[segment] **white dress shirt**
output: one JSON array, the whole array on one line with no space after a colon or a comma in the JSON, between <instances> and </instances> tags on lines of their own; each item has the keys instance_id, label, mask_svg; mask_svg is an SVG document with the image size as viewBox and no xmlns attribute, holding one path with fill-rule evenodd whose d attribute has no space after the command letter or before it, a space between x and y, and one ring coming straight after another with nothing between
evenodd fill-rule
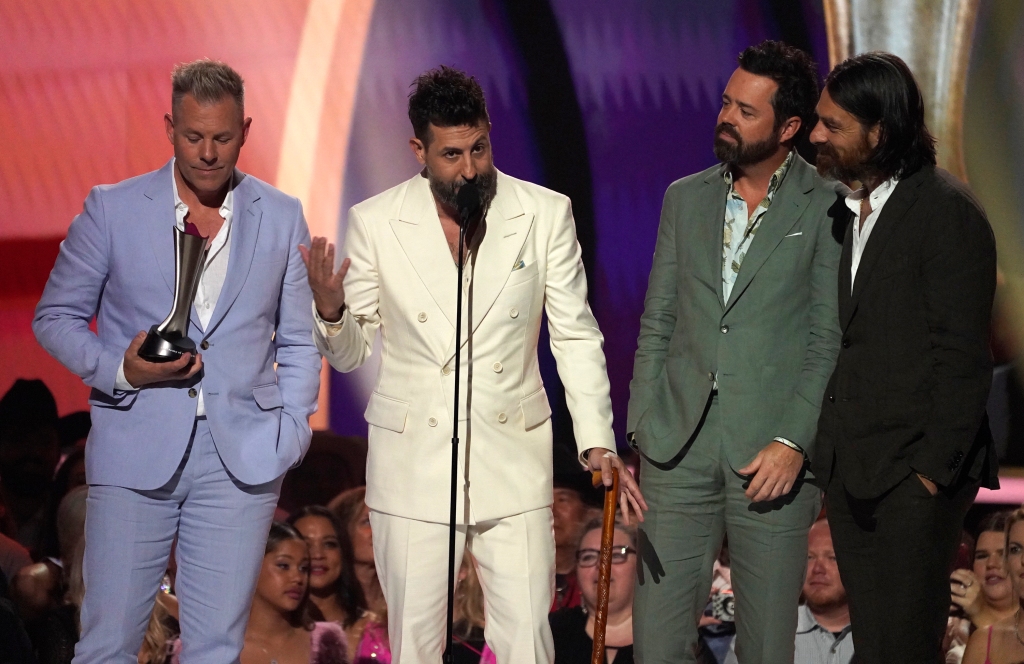
<instances>
[{"instance_id":1,"label":"white dress shirt","mask_svg":"<svg viewBox=\"0 0 1024 664\"><path fill-rule=\"evenodd\" d=\"M870 235L883 207L898 183L898 179L894 177L885 181L877 187L868 195L865 186L851 193L845 200L847 206L854 212L852 243L851 285L851 294L863 252ZM860 222L861 203L866 195L868 197L871 211L861 226Z\"/></svg>"},{"instance_id":2,"label":"white dress shirt","mask_svg":"<svg viewBox=\"0 0 1024 664\"><path fill-rule=\"evenodd\" d=\"M203 330L209 324L226 277L230 251L229 237L233 211L233 192L235 183L231 182L226 196L219 210L224 222L210 244L193 303ZM172 164L172 174L171 183L175 208L176 227L181 231L185 231L185 219L189 212L187 205L180 199ZM125 379L123 359L115 383L117 390L132 391L136 389ZM203 391L200 384L197 402L197 417L205 416L205 407Z\"/></svg>"}]
</instances>

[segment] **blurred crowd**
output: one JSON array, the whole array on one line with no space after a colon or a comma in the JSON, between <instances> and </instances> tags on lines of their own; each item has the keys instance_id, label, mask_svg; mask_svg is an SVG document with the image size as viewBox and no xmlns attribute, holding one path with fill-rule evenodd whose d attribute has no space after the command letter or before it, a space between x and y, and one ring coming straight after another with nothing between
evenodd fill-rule
<instances>
[{"instance_id":1,"label":"blurred crowd","mask_svg":"<svg viewBox=\"0 0 1024 664\"><path fill-rule=\"evenodd\" d=\"M330 664L390 662L386 606L374 563L371 526L360 472L346 467L359 462L359 441L351 441L350 450L314 441L311 458L287 478L276 520L271 528L249 618L241 662L267 661ZM79 611L83 595L82 563L88 495L83 454L90 421L85 412L59 418L53 396L41 381L19 380L0 400L0 661L45 664L70 663L79 632ZM1018 661L1024 654L1017 621L1024 594L1024 510L986 514L974 533L965 533L950 581L950 617L945 646L949 664ZM593 641L603 494L570 457L559 460L557 450L552 503L556 557L555 594L549 617L559 664L589 663ZM806 576L796 635L796 663L848 664L853 656L849 608L837 567L828 523L823 514L809 533ZM607 662L621 664L633 661L632 610L638 551L643 549L635 526L617 522L614 530L611 583L606 634ZM701 621L697 660L703 664L735 663L733 643L740 624L735 619L727 541L714 565L714 579ZM472 556L467 552L459 573L455 601L455 661L461 664L488 664L496 661L485 641L485 596ZM139 655L140 664L176 663L181 646L178 630L174 556L172 552Z\"/></svg>"}]
</instances>

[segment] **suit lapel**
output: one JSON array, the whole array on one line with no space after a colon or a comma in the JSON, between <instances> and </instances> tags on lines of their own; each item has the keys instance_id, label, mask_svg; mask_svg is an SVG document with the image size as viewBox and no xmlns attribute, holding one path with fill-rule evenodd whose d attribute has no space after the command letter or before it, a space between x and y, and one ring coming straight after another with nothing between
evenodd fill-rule
<instances>
[{"instance_id":1,"label":"suit lapel","mask_svg":"<svg viewBox=\"0 0 1024 664\"><path fill-rule=\"evenodd\" d=\"M898 182L895 189L885 203L877 219L862 253L853 287L851 302L850 319L857 307L860 297L869 281L877 270L876 265L889 239L892 235L899 221L914 204L918 195L917 189L923 180L925 168L905 180ZM852 252L852 225L851 223L850 242Z\"/></svg>"},{"instance_id":2,"label":"suit lapel","mask_svg":"<svg viewBox=\"0 0 1024 664\"><path fill-rule=\"evenodd\" d=\"M468 343L471 335L479 326L492 307L513 271L533 224L534 215L525 213L513 187L513 181L498 172L498 190L485 218L485 233L467 268L472 270L473 277L468 296L464 298L462 347ZM451 360L455 353L454 327L444 360Z\"/></svg>"},{"instance_id":3,"label":"suit lapel","mask_svg":"<svg viewBox=\"0 0 1024 664\"><path fill-rule=\"evenodd\" d=\"M423 284L454 329L456 317L457 271L444 235L427 179L418 175L408 182L398 219L389 220L391 227L399 243Z\"/></svg>"},{"instance_id":4,"label":"suit lapel","mask_svg":"<svg viewBox=\"0 0 1024 664\"><path fill-rule=\"evenodd\" d=\"M170 295L168 302L168 313L174 296L176 266L175 265L174 236L173 230L176 226L174 202L172 191L173 159L153 174L144 193L145 199L146 213L140 216L140 222L146 224L155 263L168 288ZM197 329L202 330L194 305L190 303L190 323Z\"/></svg>"},{"instance_id":5,"label":"suit lapel","mask_svg":"<svg viewBox=\"0 0 1024 664\"><path fill-rule=\"evenodd\" d=\"M234 175L235 181L234 197L229 241L230 245L230 252L225 280L205 334L209 335L223 318L237 297L248 276L254 253L262 216L262 209L256 203L260 198L244 174L236 170Z\"/></svg>"},{"instance_id":6,"label":"suit lapel","mask_svg":"<svg viewBox=\"0 0 1024 664\"><path fill-rule=\"evenodd\" d=\"M686 210L681 211L680 218L684 220L693 218L692 228L677 228L677 251L686 251L695 257L694 274L703 274L708 285L715 288L719 301L724 309L724 293L722 279L722 261L726 195L728 190L723 177L723 167L719 167L704 178L705 186L698 191L692 206L695 213L691 214ZM690 244L696 249L687 251Z\"/></svg>"},{"instance_id":7,"label":"suit lapel","mask_svg":"<svg viewBox=\"0 0 1024 664\"><path fill-rule=\"evenodd\" d=\"M766 213L759 223L749 249L743 260L726 307L728 312L749 285L757 273L788 232L794 227L809 204L809 192L813 190L813 173L810 168L799 156L795 156L787 174L776 193Z\"/></svg>"}]
</instances>

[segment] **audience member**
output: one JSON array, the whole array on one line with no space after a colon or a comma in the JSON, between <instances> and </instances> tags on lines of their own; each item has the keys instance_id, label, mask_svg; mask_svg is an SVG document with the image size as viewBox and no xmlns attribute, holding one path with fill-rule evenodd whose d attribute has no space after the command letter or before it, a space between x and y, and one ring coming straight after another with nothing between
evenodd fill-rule
<instances>
[{"instance_id":1,"label":"audience member","mask_svg":"<svg viewBox=\"0 0 1024 664\"><path fill-rule=\"evenodd\" d=\"M359 581L369 610L375 614L379 622L386 624L386 605L374 562L372 534L369 517L369 511L365 503L365 487L358 487L343 492L330 501L328 508L335 513L347 531L352 543L354 568Z\"/></svg>"},{"instance_id":2,"label":"audience member","mask_svg":"<svg viewBox=\"0 0 1024 664\"><path fill-rule=\"evenodd\" d=\"M363 591L355 573L353 547L348 531L341 523L335 513L321 506L307 506L294 513L288 520L305 538L310 550L310 589L311 611L316 619L334 622L342 626L346 634L349 653L354 653L354 661L369 657L373 661L391 662L387 645L386 625L382 625L368 609Z\"/></svg>"},{"instance_id":3,"label":"audience member","mask_svg":"<svg viewBox=\"0 0 1024 664\"><path fill-rule=\"evenodd\" d=\"M85 476L85 455L84 448L75 448L63 458L58 467L51 484L50 494L46 508L48 514L44 520L47 528L41 533L37 553L40 558L59 558L61 554L57 533L56 516L59 505L68 492L77 487L83 486L87 484Z\"/></svg>"},{"instance_id":4,"label":"audience member","mask_svg":"<svg viewBox=\"0 0 1024 664\"><path fill-rule=\"evenodd\" d=\"M951 603L962 610L964 616L970 620L975 629L984 628L1014 613L1018 607L1012 582L1008 576L1005 557L1006 525L1011 513L1003 511L987 515L979 524L973 558L973 570L955 569L950 577Z\"/></svg>"},{"instance_id":5,"label":"audience member","mask_svg":"<svg viewBox=\"0 0 1024 664\"><path fill-rule=\"evenodd\" d=\"M47 558L24 568L16 575L12 588L12 596L22 617L25 621L38 649L41 641L52 641L48 635L51 628L44 625L44 621L53 622L54 616L63 613L76 617L77 607L73 597L69 600L69 584L75 571L74 567L84 545L83 540L88 487L80 487L68 493L60 503L55 515L58 556L54 558ZM70 623L74 626L71 649L77 640L77 618Z\"/></svg>"},{"instance_id":6,"label":"audience member","mask_svg":"<svg viewBox=\"0 0 1024 664\"><path fill-rule=\"evenodd\" d=\"M80 612L85 586L82 574L82 566L84 551L84 529L88 486L72 488L61 502L56 515L57 529L61 554L59 567L38 563L30 576L18 579L24 582L20 588L22 593L28 593L21 600L29 603L30 614L39 616L29 626L29 632L39 664L70 664L80 635ZM173 635L166 626L169 605L176 601L170 596L156 603L139 657L139 664L164 664L167 658L169 640Z\"/></svg>"},{"instance_id":7,"label":"audience member","mask_svg":"<svg viewBox=\"0 0 1024 664\"><path fill-rule=\"evenodd\" d=\"M18 379L0 400L0 495L13 520L14 529L13 538L34 553L39 552L46 532L52 525L48 524L52 479L60 458L60 445L57 429L57 406L52 394L42 381Z\"/></svg>"},{"instance_id":8,"label":"audience member","mask_svg":"<svg viewBox=\"0 0 1024 664\"><path fill-rule=\"evenodd\" d=\"M853 659L854 652L848 598L840 577L828 521L824 517L811 526L808 536L808 548L807 569L803 590L804 603L799 608L798 627L795 644L795 660L796 664L815 663L845 664Z\"/></svg>"},{"instance_id":9,"label":"audience member","mask_svg":"<svg viewBox=\"0 0 1024 664\"><path fill-rule=\"evenodd\" d=\"M977 629L970 637L963 659L963 664L1016 664L1024 660L1024 640L1021 633L1021 609L1024 605L1024 509L1018 509L1007 518L1005 548L1008 574L1014 588L1014 594L1018 607L1014 612L985 628Z\"/></svg>"},{"instance_id":10,"label":"audience member","mask_svg":"<svg viewBox=\"0 0 1024 664\"><path fill-rule=\"evenodd\" d=\"M561 609L549 615L555 649L555 661L559 664L590 663L593 644L602 525L598 518L586 524L576 552L577 568L576 573L582 600L581 606ZM612 566L609 590L608 617L605 637L607 661L611 664L625 664L633 662L632 608L636 573L636 527L616 523L613 542Z\"/></svg>"},{"instance_id":11,"label":"audience member","mask_svg":"<svg viewBox=\"0 0 1024 664\"><path fill-rule=\"evenodd\" d=\"M4 587L8 587L20 570L32 564L32 560L28 550L16 541L9 537L0 533L0 572L3 576L4 582Z\"/></svg>"},{"instance_id":12,"label":"audience member","mask_svg":"<svg viewBox=\"0 0 1024 664\"><path fill-rule=\"evenodd\" d=\"M581 600L576 575L576 552L582 529L591 517L596 504L600 505L600 492L595 499L596 492L591 482L591 474L580 469L574 458L571 462L576 465L575 472L555 472L553 480L553 500L552 509L554 537L556 550L555 567L555 590L551 611L580 606Z\"/></svg>"},{"instance_id":13,"label":"audience member","mask_svg":"<svg viewBox=\"0 0 1024 664\"><path fill-rule=\"evenodd\" d=\"M795 639L795 664L849 664L853 659L854 652L848 599L839 574L828 521L823 518L813 524L808 535L807 570L802 590L803 602L798 609L798 623ZM729 664L737 664L735 653L732 648L725 662Z\"/></svg>"},{"instance_id":14,"label":"audience member","mask_svg":"<svg viewBox=\"0 0 1024 664\"><path fill-rule=\"evenodd\" d=\"M309 547L301 534L290 525L276 522L271 526L250 612L239 662L243 664L274 662L278 664L348 664L346 637L341 627L334 622L315 622L310 615L311 602L309 597L310 565ZM181 646L179 641L174 644L172 662L177 664Z\"/></svg>"},{"instance_id":15,"label":"audience member","mask_svg":"<svg viewBox=\"0 0 1024 664\"><path fill-rule=\"evenodd\" d=\"M457 581L453 605L453 664L496 664L495 655L485 643L486 609L483 591L477 572L475 558L467 548L464 553Z\"/></svg>"}]
</instances>

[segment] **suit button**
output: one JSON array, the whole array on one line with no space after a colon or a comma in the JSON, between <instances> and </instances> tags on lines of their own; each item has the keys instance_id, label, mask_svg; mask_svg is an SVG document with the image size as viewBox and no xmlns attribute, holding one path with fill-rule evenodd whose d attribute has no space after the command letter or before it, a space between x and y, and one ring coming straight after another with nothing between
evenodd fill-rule
<instances>
[{"instance_id":1,"label":"suit button","mask_svg":"<svg viewBox=\"0 0 1024 664\"><path fill-rule=\"evenodd\" d=\"M492 366L494 372L498 373L502 373L503 368L502 364L499 362L495 362Z\"/></svg>"},{"instance_id":2,"label":"suit button","mask_svg":"<svg viewBox=\"0 0 1024 664\"><path fill-rule=\"evenodd\" d=\"M497 418L499 423L506 423L507 421L507 415L503 412L499 413Z\"/></svg>"},{"instance_id":3,"label":"suit button","mask_svg":"<svg viewBox=\"0 0 1024 664\"><path fill-rule=\"evenodd\" d=\"M428 420L428 425L431 427L436 427L438 422L436 418L432 417L431 416Z\"/></svg>"},{"instance_id":4,"label":"suit button","mask_svg":"<svg viewBox=\"0 0 1024 664\"><path fill-rule=\"evenodd\" d=\"M844 338L842 341L842 347L844 348L848 348L850 347L850 343L849 339Z\"/></svg>"},{"instance_id":5,"label":"suit button","mask_svg":"<svg viewBox=\"0 0 1024 664\"><path fill-rule=\"evenodd\" d=\"M722 334L727 334L729 330L729 326L728 325L724 325L720 327L720 330Z\"/></svg>"},{"instance_id":6,"label":"suit button","mask_svg":"<svg viewBox=\"0 0 1024 664\"><path fill-rule=\"evenodd\" d=\"M713 372L709 372L708 375L708 380L710 381L714 381L715 377L715 375Z\"/></svg>"},{"instance_id":7,"label":"suit button","mask_svg":"<svg viewBox=\"0 0 1024 664\"><path fill-rule=\"evenodd\" d=\"M194 388L190 388L188 391L188 396L191 398L196 398L198 394L197 390Z\"/></svg>"},{"instance_id":8,"label":"suit button","mask_svg":"<svg viewBox=\"0 0 1024 664\"><path fill-rule=\"evenodd\" d=\"M831 394L827 396L829 401L834 403L835 399L834 394Z\"/></svg>"},{"instance_id":9,"label":"suit button","mask_svg":"<svg viewBox=\"0 0 1024 664\"><path fill-rule=\"evenodd\" d=\"M514 319L518 317L519 313L517 308L513 307L509 310L509 313L510 317Z\"/></svg>"},{"instance_id":10,"label":"suit button","mask_svg":"<svg viewBox=\"0 0 1024 664\"><path fill-rule=\"evenodd\" d=\"M420 312L417 317L417 320L422 323L426 321L427 319L427 314L424 312Z\"/></svg>"},{"instance_id":11,"label":"suit button","mask_svg":"<svg viewBox=\"0 0 1024 664\"><path fill-rule=\"evenodd\" d=\"M200 347L203 351L208 349L210 345L208 341L205 340L201 342Z\"/></svg>"}]
</instances>

